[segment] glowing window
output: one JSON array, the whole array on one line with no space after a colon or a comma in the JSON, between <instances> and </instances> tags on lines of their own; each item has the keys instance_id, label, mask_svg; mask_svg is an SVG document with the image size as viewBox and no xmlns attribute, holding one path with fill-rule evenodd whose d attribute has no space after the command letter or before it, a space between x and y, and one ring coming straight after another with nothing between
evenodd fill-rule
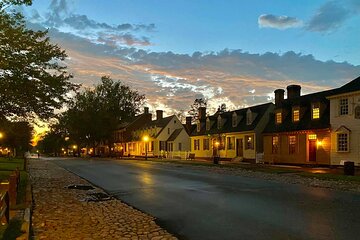
<instances>
[{"instance_id":1,"label":"glowing window","mask_svg":"<svg viewBox=\"0 0 360 240\"><path fill-rule=\"evenodd\" d=\"M295 122L299 121L300 116L299 111L298 109L294 110L293 111L293 121Z\"/></svg>"},{"instance_id":2,"label":"glowing window","mask_svg":"<svg viewBox=\"0 0 360 240\"><path fill-rule=\"evenodd\" d=\"M309 140L316 140L317 139L317 135L315 134L309 134L308 137Z\"/></svg>"},{"instance_id":3,"label":"glowing window","mask_svg":"<svg viewBox=\"0 0 360 240\"><path fill-rule=\"evenodd\" d=\"M282 114L283 113L280 112L276 113L275 120L277 124L283 123L282 122Z\"/></svg>"},{"instance_id":4,"label":"glowing window","mask_svg":"<svg viewBox=\"0 0 360 240\"><path fill-rule=\"evenodd\" d=\"M314 104L312 107L312 119L319 119L320 117L320 108L319 104Z\"/></svg>"}]
</instances>

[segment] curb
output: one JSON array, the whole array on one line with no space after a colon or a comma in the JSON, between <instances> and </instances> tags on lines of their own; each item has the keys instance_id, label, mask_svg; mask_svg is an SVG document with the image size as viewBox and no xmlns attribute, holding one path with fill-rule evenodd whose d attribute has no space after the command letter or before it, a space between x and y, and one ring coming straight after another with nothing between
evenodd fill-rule
<instances>
[{"instance_id":1,"label":"curb","mask_svg":"<svg viewBox=\"0 0 360 240\"><path fill-rule=\"evenodd\" d=\"M33 202L32 193L32 186L31 186L29 174L28 175L28 180L26 188L26 192L25 201L26 208L24 212L23 222L21 226L21 232L23 232L23 234L15 239L18 240L28 240L30 239L31 219Z\"/></svg>"}]
</instances>

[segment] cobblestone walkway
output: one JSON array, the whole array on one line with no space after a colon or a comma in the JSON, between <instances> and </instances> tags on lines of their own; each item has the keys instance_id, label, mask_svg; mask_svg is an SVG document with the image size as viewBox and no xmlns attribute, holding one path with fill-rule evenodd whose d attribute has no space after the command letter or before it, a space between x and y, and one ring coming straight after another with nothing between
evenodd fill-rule
<instances>
[{"instance_id":1,"label":"cobblestone walkway","mask_svg":"<svg viewBox=\"0 0 360 240\"><path fill-rule=\"evenodd\" d=\"M92 185L90 183L48 161L37 159L33 159L29 161L29 169L33 192L34 206L32 218L32 225L35 239L63 240L68 239L90 240L105 239L121 239L125 240L146 239L157 240L178 239L161 228L154 222L154 218L135 209L115 199L97 202L91 201L84 201L89 197L87 193L92 192L104 192L100 189L96 188L88 191L75 189L68 189L67 186L74 184Z\"/></svg>"}]
</instances>

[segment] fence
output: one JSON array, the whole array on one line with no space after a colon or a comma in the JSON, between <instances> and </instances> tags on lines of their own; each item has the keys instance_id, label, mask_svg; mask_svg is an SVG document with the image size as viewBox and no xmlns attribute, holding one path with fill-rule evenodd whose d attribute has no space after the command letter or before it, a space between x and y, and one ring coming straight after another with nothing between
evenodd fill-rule
<instances>
[{"instance_id":1,"label":"fence","mask_svg":"<svg viewBox=\"0 0 360 240\"><path fill-rule=\"evenodd\" d=\"M8 191L4 191L0 193L0 214L1 224L8 224L9 222L9 207L10 209L9 200L9 196Z\"/></svg>"},{"instance_id":2,"label":"fence","mask_svg":"<svg viewBox=\"0 0 360 240\"><path fill-rule=\"evenodd\" d=\"M0 190L8 192L10 204L11 206L15 206L17 201L17 196L18 188L20 180L20 171L17 169L10 174L9 179L1 182L0 185Z\"/></svg>"}]
</instances>

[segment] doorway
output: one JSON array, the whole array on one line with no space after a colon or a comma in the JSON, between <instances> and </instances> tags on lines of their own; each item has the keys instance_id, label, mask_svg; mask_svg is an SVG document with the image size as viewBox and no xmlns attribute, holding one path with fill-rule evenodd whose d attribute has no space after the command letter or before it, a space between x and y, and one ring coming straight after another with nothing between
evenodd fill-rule
<instances>
[{"instance_id":1,"label":"doorway","mask_svg":"<svg viewBox=\"0 0 360 240\"><path fill-rule=\"evenodd\" d=\"M315 162L316 160L316 149L317 151L316 144L316 140L309 140L309 161L311 162Z\"/></svg>"},{"instance_id":2,"label":"doorway","mask_svg":"<svg viewBox=\"0 0 360 240\"><path fill-rule=\"evenodd\" d=\"M243 140L242 138L240 139L236 139L236 151L237 157L243 157Z\"/></svg>"}]
</instances>

